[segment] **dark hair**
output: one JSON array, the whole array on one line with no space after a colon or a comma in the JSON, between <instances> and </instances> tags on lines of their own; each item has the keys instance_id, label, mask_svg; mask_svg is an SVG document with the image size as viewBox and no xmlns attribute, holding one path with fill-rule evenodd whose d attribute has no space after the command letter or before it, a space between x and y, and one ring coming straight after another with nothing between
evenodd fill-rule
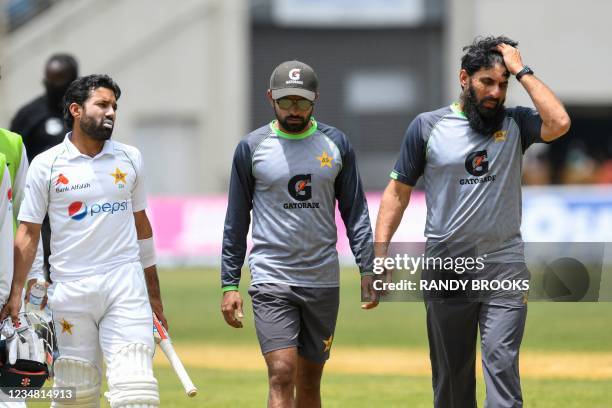
<instances>
[{"instance_id":1,"label":"dark hair","mask_svg":"<svg viewBox=\"0 0 612 408\"><path fill-rule=\"evenodd\" d=\"M59 62L66 67L69 72L73 81L75 79L78 77L78 63L72 55L64 53L58 53L50 56L47 61L46 66L50 65L54 60Z\"/></svg>"},{"instance_id":2,"label":"dark hair","mask_svg":"<svg viewBox=\"0 0 612 408\"><path fill-rule=\"evenodd\" d=\"M85 102L90 96L91 92L98 88L106 88L113 91L117 100L120 98L121 92L119 87L112 78L106 75L96 74L78 78L71 83L63 98L63 110L64 122L67 129L72 129L74 121L69 109L69 106L73 103L83 106Z\"/></svg>"},{"instance_id":3,"label":"dark hair","mask_svg":"<svg viewBox=\"0 0 612 408\"><path fill-rule=\"evenodd\" d=\"M503 43L507 44L513 47L517 46L519 43L504 36L492 37L494 36L488 36L486 37L476 37L471 45L463 47L465 53L461 59L461 68L466 70L470 76L482 68L491 68L496 64L500 64L504 65L503 56L496 50L496 46Z\"/></svg>"}]
</instances>

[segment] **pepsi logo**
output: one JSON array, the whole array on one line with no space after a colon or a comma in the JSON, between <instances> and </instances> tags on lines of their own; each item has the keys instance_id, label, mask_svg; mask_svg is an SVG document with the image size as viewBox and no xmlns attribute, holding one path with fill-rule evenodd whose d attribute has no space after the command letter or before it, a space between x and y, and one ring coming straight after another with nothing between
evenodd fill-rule
<instances>
[{"instance_id":1,"label":"pepsi logo","mask_svg":"<svg viewBox=\"0 0 612 408\"><path fill-rule=\"evenodd\" d=\"M123 200L125 201L113 202L93 203L88 207L85 203L78 201L71 203L68 208L68 214L70 218L78 221L84 219L88 214L93 217L102 214L108 214L112 215L124 212L129 210L128 200Z\"/></svg>"},{"instance_id":2,"label":"pepsi logo","mask_svg":"<svg viewBox=\"0 0 612 408\"><path fill-rule=\"evenodd\" d=\"M77 220L82 220L87 214L87 206L85 203L78 201L71 203L68 208L68 214L72 219Z\"/></svg>"}]
</instances>

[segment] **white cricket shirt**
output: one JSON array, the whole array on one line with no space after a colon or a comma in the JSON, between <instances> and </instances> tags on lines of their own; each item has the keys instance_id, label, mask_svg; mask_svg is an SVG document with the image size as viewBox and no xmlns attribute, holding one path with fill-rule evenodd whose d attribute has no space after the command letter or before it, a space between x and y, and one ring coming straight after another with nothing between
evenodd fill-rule
<instances>
[{"instance_id":1,"label":"white cricket shirt","mask_svg":"<svg viewBox=\"0 0 612 408\"><path fill-rule=\"evenodd\" d=\"M139 251L133 213L146 209L146 201L142 157L138 149L112 140L106 141L101 152L93 158L81 153L71 141L69 132L62 143L38 155L31 163L27 178L25 195L18 220L41 224L48 211L51 228L51 278L55 281L71 281L115 269L118 265L139 261Z\"/></svg>"}]
</instances>

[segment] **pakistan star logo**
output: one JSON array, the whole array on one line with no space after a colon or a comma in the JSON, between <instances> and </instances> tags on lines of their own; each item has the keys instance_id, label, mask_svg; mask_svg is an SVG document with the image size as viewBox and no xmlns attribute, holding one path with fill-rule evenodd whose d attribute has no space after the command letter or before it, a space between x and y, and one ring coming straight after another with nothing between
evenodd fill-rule
<instances>
[{"instance_id":1,"label":"pakistan star logo","mask_svg":"<svg viewBox=\"0 0 612 408\"><path fill-rule=\"evenodd\" d=\"M62 318L61 323L60 321L62 328L62 333L67 333L71 335L72 335L72 329L74 325L69 322L64 318Z\"/></svg>"},{"instance_id":2,"label":"pakistan star logo","mask_svg":"<svg viewBox=\"0 0 612 408\"><path fill-rule=\"evenodd\" d=\"M322 341L324 344L324 352L326 352L330 351L333 341L333 334L327 339L322 340Z\"/></svg>"},{"instance_id":3,"label":"pakistan star logo","mask_svg":"<svg viewBox=\"0 0 612 408\"><path fill-rule=\"evenodd\" d=\"M114 173L110 173L110 175L114 177L114 183L116 184L120 183L127 184L126 178L127 174L128 173L124 173L118 168L117 167Z\"/></svg>"},{"instance_id":4,"label":"pakistan star logo","mask_svg":"<svg viewBox=\"0 0 612 408\"><path fill-rule=\"evenodd\" d=\"M323 151L322 155L317 157L316 157L320 162L320 167L327 167L332 168L332 164L333 158L329 156L328 155L326 151Z\"/></svg>"}]
</instances>

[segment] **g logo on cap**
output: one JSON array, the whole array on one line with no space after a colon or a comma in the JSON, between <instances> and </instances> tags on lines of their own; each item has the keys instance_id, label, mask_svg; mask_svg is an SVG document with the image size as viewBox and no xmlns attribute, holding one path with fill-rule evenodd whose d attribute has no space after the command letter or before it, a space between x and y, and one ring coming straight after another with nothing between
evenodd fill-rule
<instances>
[{"instance_id":1,"label":"g logo on cap","mask_svg":"<svg viewBox=\"0 0 612 408\"><path fill-rule=\"evenodd\" d=\"M294 68L289 71L288 75L290 79L296 81L300 79L300 73L301 69L299 68Z\"/></svg>"}]
</instances>

